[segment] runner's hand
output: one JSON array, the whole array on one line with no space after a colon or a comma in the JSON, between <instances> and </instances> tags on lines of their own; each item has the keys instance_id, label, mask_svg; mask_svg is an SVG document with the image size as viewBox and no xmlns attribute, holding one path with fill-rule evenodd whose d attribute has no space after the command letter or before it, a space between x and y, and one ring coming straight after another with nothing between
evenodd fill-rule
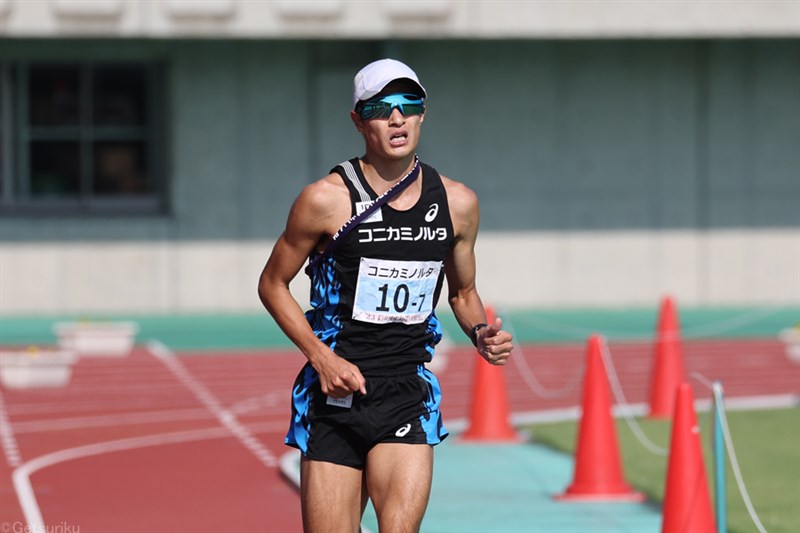
<instances>
[{"instance_id":1,"label":"runner's hand","mask_svg":"<svg viewBox=\"0 0 800 533\"><path fill-rule=\"evenodd\" d=\"M484 328L480 329L477 333L477 345L479 354L491 364L501 366L506 364L513 348L512 335L508 332L502 330L502 320L496 316L494 323Z\"/></svg>"},{"instance_id":2,"label":"runner's hand","mask_svg":"<svg viewBox=\"0 0 800 533\"><path fill-rule=\"evenodd\" d=\"M322 392L328 396L335 398L343 398L354 392L358 391L362 394L366 396L365 380L357 366L336 355L332 352L319 364L314 366L321 380L320 381Z\"/></svg>"}]
</instances>

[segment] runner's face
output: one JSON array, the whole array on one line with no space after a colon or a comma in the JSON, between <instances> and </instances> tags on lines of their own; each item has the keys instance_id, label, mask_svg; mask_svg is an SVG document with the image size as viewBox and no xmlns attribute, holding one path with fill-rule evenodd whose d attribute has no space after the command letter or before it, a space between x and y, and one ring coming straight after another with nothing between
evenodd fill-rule
<instances>
[{"instance_id":1,"label":"runner's face","mask_svg":"<svg viewBox=\"0 0 800 533\"><path fill-rule=\"evenodd\" d=\"M398 108L394 108L389 118L362 119L356 111L351 112L351 117L357 129L364 137L368 152L383 158L392 159L401 159L415 153L420 138L421 128L425 115L421 114L404 116ZM398 80L389 84L381 94L402 94L416 91L416 86L404 80Z\"/></svg>"},{"instance_id":2,"label":"runner's face","mask_svg":"<svg viewBox=\"0 0 800 533\"><path fill-rule=\"evenodd\" d=\"M364 136L368 151L385 158L398 159L405 157L415 152L420 139L421 125L424 120L424 114L405 116L396 107L387 119L372 119L364 120L358 117L357 113L353 112L353 120L359 132Z\"/></svg>"}]
</instances>

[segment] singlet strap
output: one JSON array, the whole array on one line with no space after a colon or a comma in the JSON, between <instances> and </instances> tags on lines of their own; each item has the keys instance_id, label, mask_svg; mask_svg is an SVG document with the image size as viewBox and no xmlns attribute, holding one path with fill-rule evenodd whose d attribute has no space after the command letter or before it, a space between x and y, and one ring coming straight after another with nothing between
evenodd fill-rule
<instances>
[{"instance_id":1,"label":"singlet strap","mask_svg":"<svg viewBox=\"0 0 800 533\"><path fill-rule=\"evenodd\" d=\"M322 253L312 255L309 259L309 262L305 269L305 273L310 276L314 267L322 261L325 256L329 256L341 241L343 237L362 222L368 218L383 205L408 187L419 176L421 169L419 158L415 155L415 163L411 170L396 183L386 191L375 199L365 210L349 219L334 235Z\"/></svg>"},{"instance_id":2,"label":"singlet strap","mask_svg":"<svg viewBox=\"0 0 800 533\"><path fill-rule=\"evenodd\" d=\"M338 173L352 184L359 196L361 202L368 202L372 199L359 179L354 164L354 160L357 164L358 159L353 160L348 160L341 163L331 171Z\"/></svg>"}]
</instances>

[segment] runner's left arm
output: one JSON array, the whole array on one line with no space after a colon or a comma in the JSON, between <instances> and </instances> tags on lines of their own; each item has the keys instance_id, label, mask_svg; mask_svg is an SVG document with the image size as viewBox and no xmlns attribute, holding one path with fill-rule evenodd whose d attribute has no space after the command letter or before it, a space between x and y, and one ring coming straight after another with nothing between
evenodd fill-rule
<instances>
[{"instance_id":1,"label":"runner's left arm","mask_svg":"<svg viewBox=\"0 0 800 533\"><path fill-rule=\"evenodd\" d=\"M454 242L445 264L445 269L448 285L448 297L450 305L462 330L471 338L473 329L476 325L487 323L486 311L476 287L476 269L475 244L478 232L480 214L478 200L474 192L462 184L443 177L447 192L455 235ZM513 346L511 334L502 329L502 320L497 316L493 323L479 329L475 333L476 346L480 354L491 364L500 365L506 364Z\"/></svg>"}]
</instances>

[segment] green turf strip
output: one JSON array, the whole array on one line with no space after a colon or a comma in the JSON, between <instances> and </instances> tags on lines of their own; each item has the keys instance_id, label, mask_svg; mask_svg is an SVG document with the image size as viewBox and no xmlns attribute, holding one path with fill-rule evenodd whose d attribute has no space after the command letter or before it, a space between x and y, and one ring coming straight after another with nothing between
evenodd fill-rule
<instances>
[{"instance_id":1,"label":"green turf strip","mask_svg":"<svg viewBox=\"0 0 800 533\"><path fill-rule=\"evenodd\" d=\"M731 436L743 479L756 513L766 530L772 533L792 533L800 531L800 424L800 408L728 412L727 417ZM624 421L618 419L616 427L626 480L654 501L663 502L667 457L654 455L639 443ZM575 447L578 422L568 422L536 425L529 428L536 441L572 455ZM757 530L744 504L729 463L726 484L729 533L748 533ZM637 419L649 441L668 450L670 437L670 422L666 420ZM711 446L711 420L710 413L698 413L703 444L703 449L712 501L714 497Z\"/></svg>"},{"instance_id":2,"label":"green turf strip","mask_svg":"<svg viewBox=\"0 0 800 533\"><path fill-rule=\"evenodd\" d=\"M287 348L292 346L268 314L264 312L243 314L122 315L94 314L63 316L0 316L0 345L49 344L56 341L52 325L59 321L92 320L132 320L140 324L137 342L156 339L175 349L220 349ZM612 340L651 338L655 329L657 309L652 309L498 310L498 314L505 319L505 327L513 330L518 343L545 342L583 342L590 333L600 333ZM684 338L774 337L783 329L800 324L800 308L764 308L688 309L678 310ZM461 333L451 312L444 306L439 313L444 330L455 344L464 345L469 343L468 337Z\"/></svg>"}]
</instances>

